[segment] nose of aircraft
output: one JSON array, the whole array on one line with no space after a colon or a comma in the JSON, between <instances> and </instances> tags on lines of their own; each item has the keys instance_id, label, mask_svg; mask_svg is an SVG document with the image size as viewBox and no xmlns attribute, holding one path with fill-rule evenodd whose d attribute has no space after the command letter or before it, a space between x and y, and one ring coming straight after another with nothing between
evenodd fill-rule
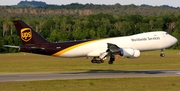
<instances>
[{"instance_id":1,"label":"nose of aircraft","mask_svg":"<svg viewBox=\"0 0 180 91\"><path fill-rule=\"evenodd\" d=\"M177 40L178 41L175 37L171 36L171 40L170 40L173 46L176 42L177 44Z\"/></svg>"}]
</instances>

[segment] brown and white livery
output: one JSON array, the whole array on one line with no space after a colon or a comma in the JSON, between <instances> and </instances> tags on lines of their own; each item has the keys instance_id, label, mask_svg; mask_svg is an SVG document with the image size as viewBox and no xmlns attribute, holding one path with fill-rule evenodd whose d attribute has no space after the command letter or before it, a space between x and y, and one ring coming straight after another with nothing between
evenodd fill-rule
<instances>
[{"instance_id":1,"label":"brown and white livery","mask_svg":"<svg viewBox=\"0 0 180 91\"><path fill-rule=\"evenodd\" d=\"M112 64L115 59L114 55L118 55L123 56L129 58L136 58L140 56L140 52L143 51L160 50L162 51L160 55L160 56L164 57L164 49L169 47L173 45L177 42L176 38L168 34L167 32L161 31L150 32L137 34L129 36L117 37L108 38L92 40L80 40L64 42L54 43L56 42L49 42L37 33L34 29L30 27L25 23L21 20L15 20L13 22L19 35L21 40L22 40L22 45L20 46L15 46L5 45L6 47L10 47L19 48L21 52L26 52L39 54L48 55L59 57L92 57L94 58L90 61L93 63L103 63L106 58L110 56L109 64Z\"/></svg>"}]
</instances>

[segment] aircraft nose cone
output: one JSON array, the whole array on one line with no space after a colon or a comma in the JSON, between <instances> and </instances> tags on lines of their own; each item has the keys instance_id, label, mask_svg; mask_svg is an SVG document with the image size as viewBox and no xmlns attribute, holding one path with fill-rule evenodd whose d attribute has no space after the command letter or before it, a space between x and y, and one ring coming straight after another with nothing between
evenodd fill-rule
<instances>
[{"instance_id":1,"label":"aircraft nose cone","mask_svg":"<svg viewBox=\"0 0 180 91\"><path fill-rule=\"evenodd\" d=\"M172 37L171 41L174 46L175 42L176 44L178 40L174 37Z\"/></svg>"}]
</instances>

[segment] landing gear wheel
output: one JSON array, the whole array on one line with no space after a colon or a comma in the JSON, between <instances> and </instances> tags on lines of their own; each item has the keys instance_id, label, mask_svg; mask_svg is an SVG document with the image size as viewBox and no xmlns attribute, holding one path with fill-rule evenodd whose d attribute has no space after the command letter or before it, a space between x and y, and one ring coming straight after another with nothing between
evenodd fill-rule
<instances>
[{"instance_id":1,"label":"landing gear wheel","mask_svg":"<svg viewBox=\"0 0 180 91\"><path fill-rule=\"evenodd\" d=\"M101 63L104 63L104 60L100 60Z\"/></svg>"},{"instance_id":2,"label":"landing gear wheel","mask_svg":"<svg viewBox=\"0 0 180 91\"><path fill-rule=\"evenodd\" d=\"M161 53L160 56L163 57L166 55L163 53Z\"/></svg>"},{"instance_id":3,"label":"landing gear wheel","mask_svg":"<svg viewBox=\"0 0 180 91\"><path fill-rule=\"evenodd\" d=\"M91 61L91 63L98 63L96 64L104 63L104 60L99 59L98 57L94 57Z\"/></svg>"},{"instance_id":4,"label":"landing gear wheel","mask_svg":"<svg viewBox=\"0 0 180 91\"><path fill-rule=\"evenodd\" d=\"M160 56L163 57L165 56L164 51L164 49L161 49L161 53Z\"/></svg>"},{"instance_id":5,"label":"landing gear wheel","mask_svg":"<svg viewBox=\"0 0 180 91\"><path fill-rule=\"evenodd\" d=\"M108 61L108 64L113 64L113 61Z\"/></svg>"},{"instance_id":6,"label":"landing gear wheel","mask_svg":"<svg viewBox=\"0 0 180 91\"><path fill-rule=\"evenodd\" d=\"M108 63L110 64L114 64L113 63L115 59L114 55L112 55L111 54L110 59Z\"/></svg>"},{"instance_id":7,"label":"landing gear wheel","mask_svg":"<svg viewBox=\"0 0 180 91\"><path fill-rule=\"evenodd\" d=\"M95 63L96 61L95 60L91 60L91 63Z\"/></svg>"}]
</instances>

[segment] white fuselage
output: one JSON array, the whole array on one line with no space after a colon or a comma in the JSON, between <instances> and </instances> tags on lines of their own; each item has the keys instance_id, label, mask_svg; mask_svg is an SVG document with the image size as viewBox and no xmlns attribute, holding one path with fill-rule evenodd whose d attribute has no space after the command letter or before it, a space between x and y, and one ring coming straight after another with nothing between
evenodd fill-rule
<instances>
[{"instance_id":1,"label":"white fuselage","mask_svg":"<svg viewBox=\"0 0 180 91\"><path fill-rule=\"evenodd\" d=\"M100 56L101 53L106 52L108 46L107 43L110 43L116 45L121 48L131 48L136 49L140 51L148 51L153 50L164 49L169 47L173 45L177 42L177 39L167 33L163 31L158 31L156 32L152 32L142 33L134 35L121 37L106 38L97 40L94 40L79 44L63 50L65 52L61 52L58 56L63 57L78 57L95 56Z\"/></svg>"}]
</instances>

